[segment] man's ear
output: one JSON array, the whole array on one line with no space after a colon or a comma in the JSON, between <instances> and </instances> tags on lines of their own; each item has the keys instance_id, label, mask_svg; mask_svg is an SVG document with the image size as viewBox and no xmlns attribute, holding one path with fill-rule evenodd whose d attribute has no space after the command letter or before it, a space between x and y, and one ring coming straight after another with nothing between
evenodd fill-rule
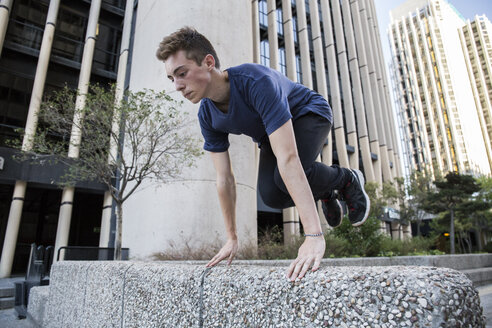
<instances>
[{"instance_id":1,"label":"man's ear","mask_svg":"<svg viewBox=\"0 0 492 328\"><path fill-rule=\"evenodd\" d=\"M215 68L215 59L213 55L209 54L207 54L203 60L202 63L203 66L204 64L207 68L211 69Z\"/></svg>"}]
</instances>

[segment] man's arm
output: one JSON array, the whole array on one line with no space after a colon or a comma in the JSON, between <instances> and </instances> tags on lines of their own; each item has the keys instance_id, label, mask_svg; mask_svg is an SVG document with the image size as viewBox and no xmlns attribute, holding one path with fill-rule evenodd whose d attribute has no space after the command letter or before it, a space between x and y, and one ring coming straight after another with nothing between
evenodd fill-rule
<instances>
[{"instance_id":1,"label":"man's arm","mask_svg":"<svg viewBox=\"0 0 492 328\"><path fill-rule=\"evenodd\" d=\"M224 246L209 262L207 266L213 266L228 257L228 264L231 263L237 251L238 246L236 228L236 216L235 212L236 206L236 186L235 179L233 174L229 155L228 151L218 153L210 153L215 167L217 176L216 180L217 186L217 190L228 239Z\"/></svg>"},{"instance_id":2,"label":"man's arm","mask_svg":"<svg viewBox=\"0 0 492 328\"><path fill-rule=\"evenodd\" d=\"M304 171L301 164L297 151L295 137L291 119L269 136L272 149L277 159L277 163L280 174L298 210L303 227L306 234L316 234L321 232L321 226L314 199ZM302 278L311 265L313 271L318 269L325 250L325 241L323 236L317 237L306 237L306 239L299 249L298 256L288 269L287 275L293 282L297 277Z\"/></svg>"}]
</instances>

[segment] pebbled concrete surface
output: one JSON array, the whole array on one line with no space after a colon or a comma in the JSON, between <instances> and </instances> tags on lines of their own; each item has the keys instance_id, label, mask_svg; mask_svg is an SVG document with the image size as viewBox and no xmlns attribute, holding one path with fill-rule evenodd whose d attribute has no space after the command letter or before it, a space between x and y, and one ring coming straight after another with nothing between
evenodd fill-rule
<instances>
[{"instance_id":1,"label":"pebbled concrete surface","mask_svg":"<svg viewBox=\"0 0 492 328\"><path fill-rule=\"evenodd\" d=\"M444 324L450 327L486 327L479 301L479 294L470 281L463 273L447 268L401 266L381 267L325 267L292 284L285 277L285 267L274 267L247 265L218 266L204 273L203 265L172 265L168 263L117 262L60 262L53 266L49 302L45 318L47 327L97 327L108 322L108 312L120 315L111 325L123 327L157 327L161 326L186 327L196 326L201 321L205 327L361 327L369 325L373 327L438 327Z\"/></svg>"},{"instance_id":2,"label":"pebbled concrete surface","mask_svg":"<svg viewBox=\"0 0 492 328\"><path fill-rule=\"evenodd\" d=\"M17 318L17 314L14 309L9 309L5 310L0 310L0 328L36 328L37 326L32 323L29 319L24 319L20 320ZM492 284L488 285L477 288L480 296L481 304L483 308L483 314L486 319L486 328L492 328Z\"/></svg>"}]
</instances>

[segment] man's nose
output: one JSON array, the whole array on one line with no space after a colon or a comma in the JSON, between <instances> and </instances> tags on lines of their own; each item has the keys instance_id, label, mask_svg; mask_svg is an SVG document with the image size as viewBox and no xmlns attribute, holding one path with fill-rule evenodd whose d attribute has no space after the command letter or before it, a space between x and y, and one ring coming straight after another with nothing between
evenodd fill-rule
<instances>
[{"instance_id":1,"label":"man's nose","mask_svg":"<svg viewBox=\"0 0 492 328\"><path fill-rule=\"evenodd\" d=\"M183 83L180 81L175 81L175 89L178 91L182 91L185 87L184 83Z\"/></svg>"}]
</instances>

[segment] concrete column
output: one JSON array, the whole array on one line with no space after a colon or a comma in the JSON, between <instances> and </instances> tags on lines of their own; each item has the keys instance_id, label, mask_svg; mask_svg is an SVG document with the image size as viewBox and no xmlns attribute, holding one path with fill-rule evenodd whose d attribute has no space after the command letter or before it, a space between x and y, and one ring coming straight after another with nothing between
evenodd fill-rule
<instances>
[{"instance_id":1,"label":"concrete column","mask_svg":"<svg viewBox=\"0 0 492 328\"><path fill-rule=\"evenodd\" d=\"M388 143L388 149L391 162L393 163L392 172L393 177L401 176L398 160L398 140L395 128L394 111L389 92L389 83L388 85L386 66L384 60L384 56L382 48L381 38L379 34L379 30L376 12L374 5L374 1L370 0L366 0L366 7L373 18L373 29L372 33L375 39L377 40L376 45L378 53L375 57L375 59L379 68L378 72L381 74L383 96L386 107L389 130L387 131Z\"/></svg>"},{"instance_id":2,"label":"concrete column","mask_svg":"<svg viewBox=\"0 0 492 328\"><path fill-rule=\"evenodd\" d=\"M361 22L366 44L366 52L370 75L374 96L374 109L377 119L379 143L381 159L380 160L383 178L386 181L392 181L393 177L391 172L388 145L391 144L388 134L389 130L389 121L386 112L386 104L383 93L384 89L381 78L381 73L380 68L377 64L377 59L379 55L377 49L377 39L374 34L374 32L371 13L366 8L366 1L363 0L359 2L360 5L357 11L353 12L353 17L359 16ZM357 10L357 4L354 4L353 8Z\"/></svg>"},{"instance_id":3,"label":"concrete column","mask_svg":"<svg viewBox=\"0 0 492 328\"><path fill-rule=\"evenodd\" d=\"M22 151L31 151L33 138L37 127L39 110L43 93L52 45L60 0L52 0L49 7L46 24L41 45L31 97L25 129L25 135L23 140ZM17 181L14 188L14 195L9 214L8 222L0 264L0 278L2 278L10 276L17 240L26 188L27 183L24 181ZM4 11L3 6L0 10ZM1 4L4 5L4 0ZM8 15L6 19L8 22Z\"/></svg>"},{"instance_id":4,"label":"concrete column","mask_svg":"<svg viewBox=\"0 0 492 328\"><path fill-rule=\"evenodd\" d=\"M197 159L195 167L185 169L180 178L159 185L146 181L137 192L125 202L124 209L122 246L130 248L132 259L150 258L156 253L189 248L193 251L202 251L225 241L226 235L216 189L216 173L208 153ZM147 88L167 91L174 99L185 101L179 110L188 113L190 118L194 120L189 126L189 130L202 144L203 140L197 119L198 104L192 104L175 91L174 85L166 78L165 65L156 59L152 59L159 42L166 36L183 26L193 26L211 41L220 59L222 71L229 67L253 61L254 47L252 21L252 1L213 0L213 7L208 1L198 0L177 1L173 0L149 0L139 2L136 20L130 79L130 90L137 91ZM257 236L257 163L256 146L249 137L230 134L229 139L231 144L229 151L237 184L236 189L237 197L236 212L237 232L241 252L243 246L256 246ZM160 22L159 29L155 25L156 20Z\"/></svg>"},{"instance_id":5,"label":"concrete column","mask_svg":"<svg viewBox=\"0 0 492 328\"><path fill-rule=\"evenodd\" d=\"M280 70L279 63L279 57L278 36L276 12L276 0L267 0L268 22L268 38L270 54L270 68L277 70Z\"/></svg>"},{"instance_id":6,"label":"concrete column","mask_svg":"<svg viewBox=\"0 0 492 328\"><path fill-rule=\"evenodd\" d=\"M284 39L286 54L286 70L287 76L291 81L297 82L296 62L295 53L294 33L292 19L292 9L291 0L282 0L282 12L283 16L282 18L284 29ZM295 206L282 210L283 216L283 224L284 244L290 244L296 237L300 236L300 219Z\"/></svg>"},{"instance_id":7,"label":"concrete column","mask_svg":"<svg viewBox=\"0 0 492 328\"><path fill-rule=\"evenodd\" d=\"M12 202L9 213L9 220L7 225L0 264L0 278L6 278L10 277L14 257L21 217L27 183L24 181L16 181Z\"/></svg>"},{"instance_id":8,"label":"concrete column","mask_svg":"<svg viewBox=\"0 0 492 328\"><path fill-rule=\"evenodd\" d=\"M392 239L402 240L402 226L400 223L396 222L391 222L391 235Z\"/></svg>"},{"instance_id":9,"label":"concrete column","mask_svg":"<svg viewBox=\"0 0 492 328\"><path fill-rule=\"evenodd\" d=\"M260 63L260 34L259 19L259 15L258 0L252 0L251 4L252 20L252 25L253 47L253 62L256 63Z\"/></svg>"},{"instance_id":10,"label":"concrete column","mask_svg":"<svg viewBox=\"0 0 492 328\"><path fill-rule=\"evenodd\" d=\"M81 110L84 108L89 85L96 39L97 26L98 22L101 4L101 0L93 0L91 4L83 54L78 86L78 93L75 106L74 122L72 128L68 156L72 158L78 158L79 154L82 135L79 127L82 123L84 118ZM68 245L72 210L73 206L73 202L75 187L65 187L62 193L62 198L59 215L57 232L55 244L55 254L57 254L59 248Z\"/></svg>"},{"instance_id":11,"label":"concrete column","mask_svg":"<svg viewBox=\"0 0 492 328\"><path fill-rule=\"evenodd\" d=\"M441 111L441 107L434 75L434 69L430 54L429 44L427 39L425 23L417 15L417 20L419 21L422 44L424 51L424 55L422 59L425 65L426 73L431 75L429 79L431 83L428 88L431 102L427 106L428 113L431 126L434 130L433 137L434 151L438 165L438 172L444 172L444 160L441 153L443 147L447 146L446 132L442 128L442 126L439 122L439 112ZM435 106L430 105L433 99ZM428 23L427 30L431 28ZM441 143L440 139L444 139Z\"/></svg>"},{"instance_id":12,"label":"concrete column","mask_svg":"<svg viewBox=\"0 0 492 328\"><path fill-rule=\"evenodd\" d=\"M390 179L388 176L389 170L389 164L386 147L386 142L383 125L383 118L381 114L381 103L379 99L379 94L377 88L377 82L370 37L369 29L366 18L363 12L359 12L359 3L362 4L363 2L355 1L351 1L352 13L352 17L354 21L359 20L362 32L357 42L357 46L364 44L366 58L366 63L369 75L370 86L369 90L366 82L364 85L364 101L367 112L367 118L369 125L369 136L371 140L371 149L378 157L377 161L374 161L374 169L376 177L376 181L381 185L383 180ZM371 94L372 102L368 97L366 90ZM349 12L344 17L350 18ZM373 131L375 126L377 130Z\"/></svg>"},{"instance_id":13,"label":"concrete column","mask_svg":"<svg viewBox=\"0 0 492 328\"><path fill-rule=\"evenodd\" d=\"M437 86L436 79L440 81L442 90L447 90L447 83L445 78L441 75L444 70L442 66L441 54L437 47L438 43L435 31L438 27L431 18L428 18L429 30L431 41L431 46L427 41L425 48L429 50L432 48L435 55L435 60L433 64L438 68L436 73L434 67L430 67L432 68L431 72L435 73L434 78L431 78L432 88L436 102L436 109L443 146L442 149L444 151L446 160L447 170L454 171L452 156L450 150L453 145L453 139L449 141L445 122L444 115L448 115L448 123L451 130L453 126L450 121L452 118L450 117L451 111L449 107L450 103L445 100L444 107L440 99L440 93ZM446 99L446 92L441 91L443 97ZM455 149L455 157L460 155ZM432 66L432 62L429 57L428 61Z\"/></svg>"},{"instance_id":14,"label":"concrete column","mask_svg":"<svg viewBox=\"0 0 492 328\"><path fill-rule=\"evenodd\" d=\"M317 92L322 95L326 99L328 99L328 93L327 88L325 66L323 50L321 31L320 26L320 19L318 9L318 0L309 0L311 17L311 25L313 50L315 63L315 68L317 84Z\"/></svg>"},{"instance_id":15,"label":"concrete column","mask_svg":"<svg viewBox=\"0 0 492 328\"><path fill-rule=\"evenodd\" d=\"M412 229L411 224L406 224L408 225L401 225L402 227L402 238L403 240L407 240L412 238Z\"/></svg>"},{"instance_id":16,"label":"concrete column","mask_svg":"<svg viewBox=\"0 0 492 328\"><path fill-rule=\"evenodd\" d=\"M2 52L2 51L8 24L9 20L9 16L12 5L13 0L1 0L0 3L0 57Z\"/></svg>"},{"instance_id":17,"label":"concrete column","mask_svg":"<svg viewBox=\"0 0 492 328\"><path fill-rule=\"evenodd\" d=\"M357 135L355 128L355 124L351 124L353 130L347 132L352 140L348 143L354 147L354 152L349 159L346 147L347 142L345 136L342 109L340 88L339 87L339 79L336 56L333 31L332 26L332 22L328 0L321 0L321 9L323 20L325 42L326 60L328 67L328 76L330 88L331 104L334 120L333 129L335 136L336 145L340 166L348 168L359 168L358 161L359 163ZM353 106L350 110L353 112Z\"/></svg>"},{"instance_id":18,"label":"concrete column","mask_svg":"<svg viewBox=\"0 0 492 328\"><path fill-rule=\"evenodd\" d=\"M298 26L298 36L301 59L302 84L309 88L313 88L311 64L308 35L307 16L306 18L305 0L296 0L297 16Z\"/></svg>"},{"instance_id":19,"label":"concrete column","mask_svg":"<svg viewBox=\"0 0 492 328\"><path fill-rule=\"evenodd\" d=\"M300 236L300 222L298 213L296 207L291 207L282 210L283 216L283 230L284 244L288 245L293 243L295 240L295 238Z\"/></svg>"},{"instance_id":20,"label":"concrete column","mask_svg":"<svg viewBox=\"0 0 492 328\"><path fill-rule=\"evenodd\" d=\"M373 166L369 141L368 128L364 103L361 87L360 75L359 75L357 55L355 49L354 33L351 22L351 18L342 22L342 15L340 7L340 2L336 0L330 0L332 10L333 22L335 29L336 44L338 55L338 63L341 74L341 78L342 90L347 128L347 132L351 131L355 131L355 115L353 107L354 105L357 113L357 129L361 153L365 176L367 181L377 181ZM355 132L347 135L349 143L352 144ZM349 62L352 79L352 85L349 71ZM352 95L355 103L352 103L352 97L347 95ZM351 158L350 162L352 167L353 163ZM344 47L347 42L347 48Z\"/></svg>"},{"instance_id":21,"label":"concrete column","mask_svg":"<svg viewBox=\"0 0 492 328\"><path fill-rule=\"evenodd\" d=\"M415 90L416 96L414 100L417 112L416 117L419 126L418 133L422 137L424 145L424 149L421 150L424 155L424 163L431 163L432 161L431 152L424 114L424 107L421 100L422 95L428 104L427 83L425 76L423 76L422 64L420 60L414 61L413 56L409 56L408 59L410 64L409 69L410 79L414 81L415 87L412 89ZM409 16L408 20L410 27L410 31L407 30L406 23L403 27L405 35L411 35L413 39L413 44L410 44L408 36L405 40L404 47L409 50L409 52L412 47L421 59L420 46L418 40L418 35L416 34L413 17ZM418 78L416 70L417 68L420 74L420 78L422 82L424 94L421 95L421 90L417 84Z\"/></svg>"},{"instance_id":22,"label":"concrete column","mask_svg":"<svg viewBox=\"0 0 492 328\"><path fill-rule=\"evenodd\" d=\"M132 22L134 7L134 0L127 0L126 4L120 51L118 66L116 86L115 106L119 106L123 98L127 68ZM106 191L104 197L101 224L99 247L109 247L112 206L113 200L110 191ZM110 153L108 158L108 162L111 163L117 159L117 141L110 137ZM120 117L117 116L113 117L112 131L115 135L119 135L120 127Z\"/></svg>"},{"instance_id":23,"label":"concrete column","mask_svg":"<svg viewBox=\"0 0 492 328\"><path fill-rule=\"evenodd\" d=\"M318 0L310 0L311 25L312 33L312 40L316 71L317 88L317 92L323 96L324 98L328 100L328 94L326 77L324 53L323 48L319 13ZM345 167L349 165L347 153L345 147L338 151L340 164ZM322 226L329 227L323 214L321 202L318 202L318 211L320 214L320 218ZM332 153L332 137L330 132L327 138L327 145L322 148L328 148L329 152ZM328 165L332 165L332 156L323 157L323 162ZM318 156L318 162L320 159Z\"/></svg>"},{"instance_id":24,"label":"concrete column","mask_svg":"<svg viewBox=\"0 0 492 328\"><path fill-rule=\"evenodd\" d=\"M287 77L291 80L297 83L296 61L295 54L294 33L293 29L291 0L282 0L282 8L283 18L282 18L284 29L284 39L286 54L286 65Z\"/></svg>"}]
</instances>

